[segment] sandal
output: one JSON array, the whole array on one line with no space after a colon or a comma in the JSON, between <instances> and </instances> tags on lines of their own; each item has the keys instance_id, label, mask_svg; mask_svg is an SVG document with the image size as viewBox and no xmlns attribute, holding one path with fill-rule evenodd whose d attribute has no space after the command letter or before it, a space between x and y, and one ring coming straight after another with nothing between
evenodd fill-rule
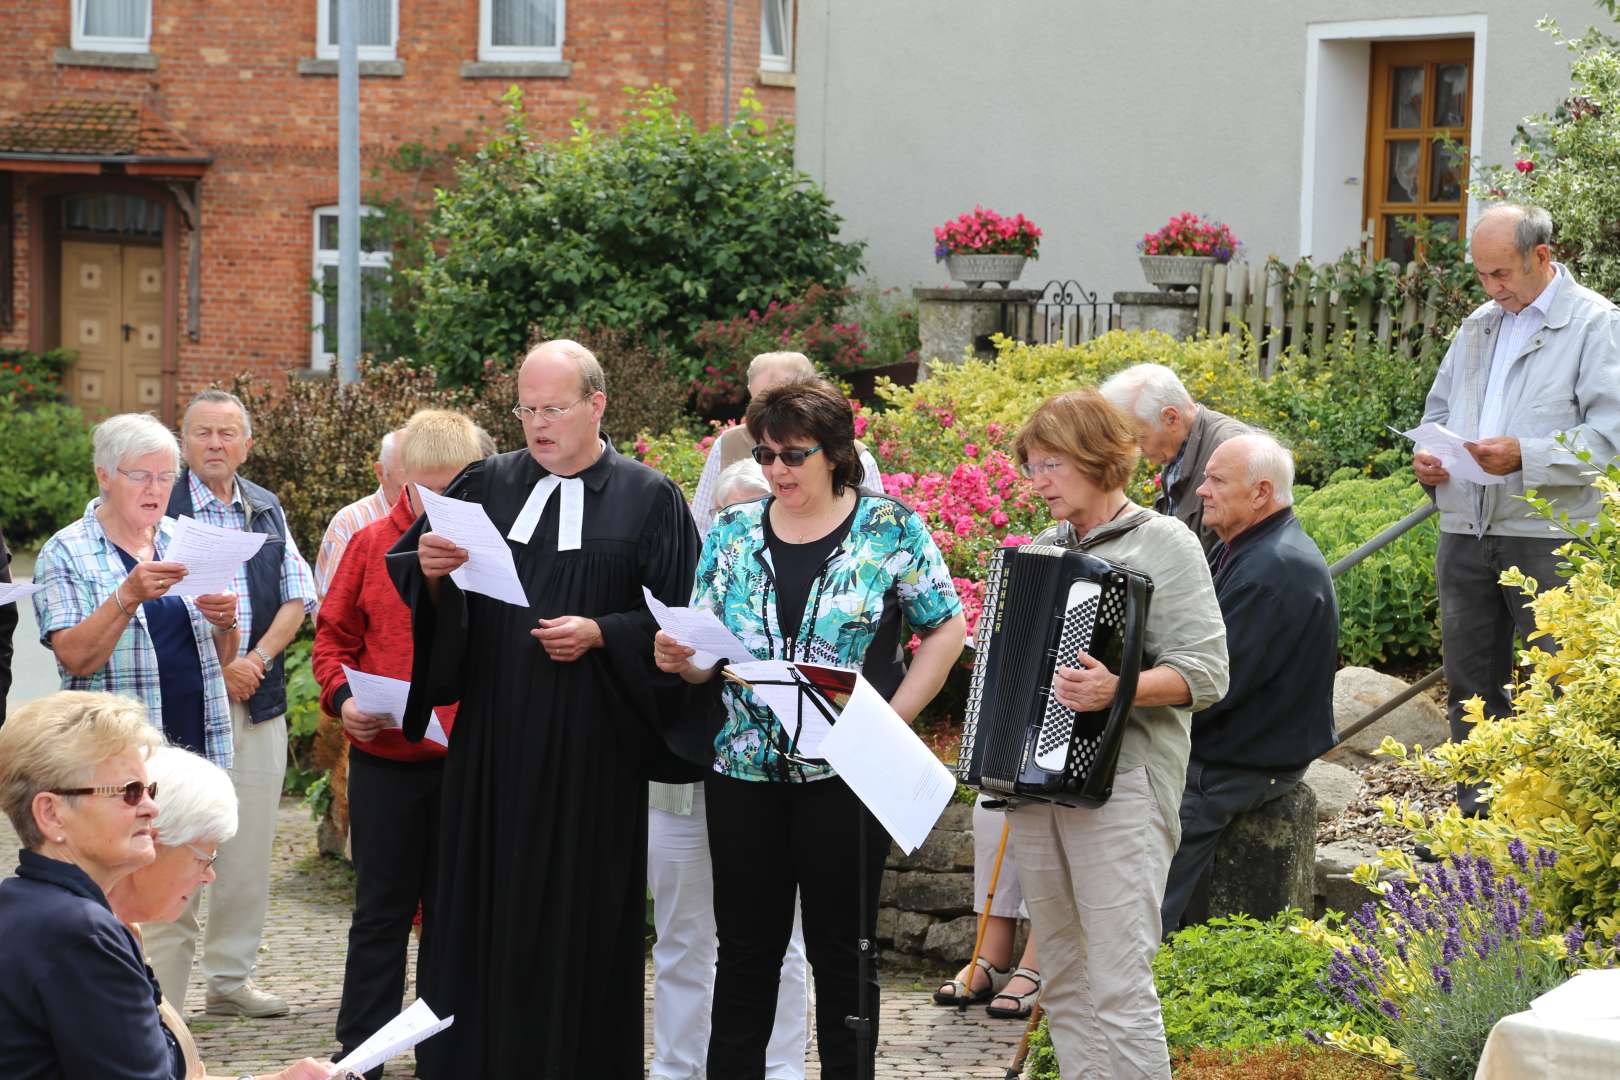
<instances>
[{"instance_id":1,"label":"sandal","mask_svg":"<svg viewBox=\"0 0 1620 1080\"><path fill-rule=\"evenodd\" d=\"M987 974L990 985L973 993L961 979L953 978L944 983L950 990L940 989L933 994L934 1004L945 1006L963 1006L980 1004L993 1000L997 993L1013 976L1013 972L1007 969L996 969L982 956L976 960L976 967Z\"/></svg>"},{"instance_id":2,"label":"sandal","mask_svg":"<svg viewBox=\"0 0 1620 1080\"><path fill-rule=\"evenodd\" d=\"M1022 994L1012 994L1004 990L996 994L991 1003L986 1006L986 1011L989 1016L1000 1019L1027 1019L1041 991L1042 981L1040 972L1019 966L1008 979L1008 983L1021 976L1033 984L1033 988ZM996 1006L994 1000L1004 999L1018 1003L1012 1008Z\"/></svg>"}]
</instances>

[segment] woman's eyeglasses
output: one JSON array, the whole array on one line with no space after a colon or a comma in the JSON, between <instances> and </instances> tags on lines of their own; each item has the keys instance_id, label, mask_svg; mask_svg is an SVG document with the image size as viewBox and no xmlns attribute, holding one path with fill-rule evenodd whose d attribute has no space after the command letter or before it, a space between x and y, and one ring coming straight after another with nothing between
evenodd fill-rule
<instances>
[{"instance_id":1,"label":"woman's eyeglasses","mask_svg":"<svg viewBox=\"0 0 1620 1080\"><path fill-rule=\"evenodd\" d=\"M115 471L139 487L144 487L155 482L160 486L170 486L176 481L178 474L174 471L167 471L155 472L143 469L125 469L118 466Z\"/></svg>"},{"instance_id":2,"label":"woman's eyeglasses","mask_svg":"<svg viewBox=\"0 0 1620 1080\"><path fill-rule=\"evenodd\" d=\"M202 865L204 869L211 868L215 863L219 855L217 850L213 853L206 852L194 845L188 843L183 845Z\"/></svg>"},{"instance_id":3,"label":"woman's eyeglasses","mask_svg":"<svg viewBox=\"0 0 1620 1080\"><path fill-rule=\"evenodd\" d=\"M132 780L124 785L88 787L65 789L50 789L50 793L62 796L75 796L90 795L108 797L122 796L124 802L131 807L139 806L144 795L156 800L158 788L157 783L144 784L137 780Z\"/></svg>"},{"instance_id":4,"label":"woman's eyeglasses","mask_svg":"<svg viewBox=\"0 0 1620 1080\"><path fill-rule=\"evenodd\" d=\"M753 458L760 466L770 466L780 459L787 467L794 468L802 466L809 457L821 451L822 447L818 445L807 448L789 447L777 452L762 445L755 445L750 452Z\"/></svg>"},{"instance_id":5,"label":"woman's eyeglasses","mask_svg":"<svg viewBox=\"0 0 1620 1080\"><path fill-rule=\"evenodd\" d=\"M1063 466L1064 462L1057 458L1048 458L1041 461L1029 461L1019 464L1018 471L1024 478L1033 479L1045 474L1055 472Z\"/></svg>"}]
</instances>

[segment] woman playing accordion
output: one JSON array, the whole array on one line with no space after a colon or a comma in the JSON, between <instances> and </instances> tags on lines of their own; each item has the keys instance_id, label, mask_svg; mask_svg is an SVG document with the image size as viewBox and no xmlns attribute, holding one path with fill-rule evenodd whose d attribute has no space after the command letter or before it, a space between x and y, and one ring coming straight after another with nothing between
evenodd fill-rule
<instances>
[{"instance_id":1,"label":"woman playing accordion","mask_svg":"<svg viewBox=\"0 0 1620 1080\"><path fill-rule=\"evenodd\" d=\"M1013 451L1055 521L1034 543L1083 551L1152 579L1153 591L1143 635L1142 665L1121 743L1111 795L1100 806L1022 803L1009 816L1019 854L1019 879L1036 938L1045 985L1042 1000L1064 1077L1170 1077L1168 1052L1150 963L1160 941L1159 909L1170 861L1179 841L1179 807L1189 753L1191 713L1222 698L1229 680L1224 626L1201 545L1183 523L1134 505L1122 490L1138 459L1134 422L1090 388L1060 394L1043 403L1020 431ZM1050 691L1059 703L1079 714L1109 709L1119 676L1082 651L1075 666L1058 668Z\"/></svg>"}]
</instances>

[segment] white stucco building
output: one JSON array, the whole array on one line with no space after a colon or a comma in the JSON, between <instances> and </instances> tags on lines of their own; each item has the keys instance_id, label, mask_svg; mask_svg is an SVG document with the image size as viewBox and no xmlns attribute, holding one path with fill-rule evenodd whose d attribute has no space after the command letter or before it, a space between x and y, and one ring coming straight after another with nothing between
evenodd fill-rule
<instances>
[{"instance_id":1,"label":"white stucco building","mask_svg":"<svg viewBox=\"0 0 1620 1080\"><path fill-rule=\"evenodd\" d=\"M868 276L888 286L939 284L946 274L933 260L932 227L977 204L1032 217L1045 231L1040 261L1027 268L1021 286L1070 277L1103 294L1143 287L1135 244L1182 209L1212 215L1233 227L1250 261L1307 254L1329 262L1355 243L1369 217L1379 224L1379 245L1401 242L1389 219L1411 212L1443 220L1467 218L1466 180L1433 141L1437 133L1460 139L1488 163L1509 161L1515 125L1527 114L1551 108L1569 92L1568 53L1535 23L1546 14L1574 34L1605 17L1591 0L1233 0L1209 4L1183 0L979 0L798 0L797 69L798 164L822 184L846 220L845 235L868 241Z\"/></svg>"}]
</instances>

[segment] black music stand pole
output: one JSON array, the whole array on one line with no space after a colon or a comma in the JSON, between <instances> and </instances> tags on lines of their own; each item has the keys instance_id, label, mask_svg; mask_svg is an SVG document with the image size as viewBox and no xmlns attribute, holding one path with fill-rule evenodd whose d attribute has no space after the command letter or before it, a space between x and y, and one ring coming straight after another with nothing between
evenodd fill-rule
<instances>
[{"instance_id":1,"label":"black music stand pole","mask_svg":"<svg viewBox=\"0 0 1620 1080\"><path fill-rule=\"evenodd\" d=\"M858 917L857 994L855 1015L845 1017L844 1023L855 1033L856 1059L856 1077L860 1080L873 1080L875 1067L873 1048L874 1020L870 1015L870 982L873 976L875 942L867 935L868 855L868 842L865 821L866 807L856 798L858 837Z\"/></svg>"}]
</instances>

